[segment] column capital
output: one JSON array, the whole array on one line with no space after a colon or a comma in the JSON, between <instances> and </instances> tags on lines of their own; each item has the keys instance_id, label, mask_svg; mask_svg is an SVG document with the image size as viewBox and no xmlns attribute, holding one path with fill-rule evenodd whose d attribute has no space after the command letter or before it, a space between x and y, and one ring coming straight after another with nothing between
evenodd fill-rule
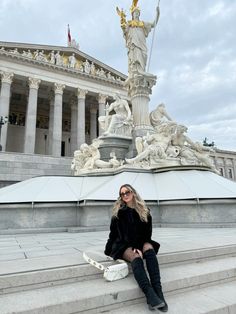
<instances>
[{"instance_id":1,"label":"column capital","mask_svg":"<svg viewBox=\"0 0 236 314\"><path fill-rule=\"evenodd\" d=\"M77 94L78 98L85 99L86 95L88 92L89 91L85 90L78 88L77 90Z\"/></svg>"},{"instance_id":2,"label":"column capital","mask_svg":"<svg viewBox=\"0 0 236 314\"><path fill-rule=\"evenodd\" d=\"M14 73L8 72L1 72L2 82L11 84L13 79Z\"/></svg>"},{"instance_id":3,"label":"column capital","mask_svg":"<svg viewBox=\"0 0 236 314\"><path fill-rule=\"evenodd\" d=\"M28 82L29 80L29 85L30 89L38 89L39 87L40 82L41 84L41 80L37 78L33 78L29 77Z\"/></svg>"},{"instance_id":4,"label":"column capital","mask_svg":"<svg viewBox=\"0 0 236 314\"><path fill-rule=\"evenodd\" d=\"M103 94L99 93L97 98L98 102L103 104L104 103L105 103L108 96Z\"/></svg>"},{"instance_id":5,"label":"column capital","mask_svg":"<svg viewBox=\"0 0 236 314\"><path fill-rule=\"evenodd\" d=\"M63 93L64 88L65 90L65 85L63 84L58 83L54 83L54 88L55 94L61 94L62 96Z\"/></svg>"}]
</instances>

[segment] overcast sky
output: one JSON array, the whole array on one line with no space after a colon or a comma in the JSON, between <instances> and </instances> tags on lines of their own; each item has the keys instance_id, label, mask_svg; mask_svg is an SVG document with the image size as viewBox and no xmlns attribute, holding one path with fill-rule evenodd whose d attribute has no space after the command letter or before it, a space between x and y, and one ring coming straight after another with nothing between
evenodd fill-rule
<instances>
[{"instance_id":1,"label":"overcast sky","mask_svg":"<svg viewBox=\"0 0 236 314\"><path fill-rule=\"evenodd\" d=\"M219 149L236 150L236 1L232 0L160 0L160 7L161 15L155 32L153 48L149 71L158 77L157 85L153 89L150 104L150 110L154 109L159 103L164 102L168 113L175 121L188 127L188 135L195 141L202 141L206 136L209 142L214 141ZM55 1L41 0L0 0L0 41L55 45L67 46L67 24L70 24L71 36L79 42L81 50L120 71L127 74L127 54L118 16L115 9L118 6L125 9L129 20L132 0L59 0ZM155 10L158 0L139 0L139 6L141 10L141 19L145 21L153 21L155 16ZM148 37L149 52L153 32Z\"/></svg>"}]
</instances>

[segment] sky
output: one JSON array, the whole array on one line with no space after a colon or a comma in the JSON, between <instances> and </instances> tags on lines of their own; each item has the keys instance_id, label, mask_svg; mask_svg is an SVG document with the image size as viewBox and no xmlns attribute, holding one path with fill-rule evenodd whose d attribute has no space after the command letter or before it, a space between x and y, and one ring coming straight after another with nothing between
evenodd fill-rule
<instances>
[{"instance_id":1,"label":"sky","mask_svg":"<svg viewBox=\"0 0 236 314\"><path fill-rule=\"evenodd\" d=\"M202 142L205 137L209 143L214 142L217 148L236 151L236 0L160 0L160 17L155 32L150 33L147 42L150 59L149 72L156 75L158 79L150 98L150 112L160 103L165 103L166 109L173 120L188 127L188 136L194 141ZM127 74L127 52L120 25L119 17L116 12L116 6L125 10L129 20L130 16L129 10L132 0L59 0L55 1L41 0L0 0L0 41L53 45L67 46L67 24L69 24L72 38L79 42L80 50L91 56L126 74ZM151 23L155 17L158 0L139 0L138 4L141 11L140 19Z\"/></svg>"}]
</instances>

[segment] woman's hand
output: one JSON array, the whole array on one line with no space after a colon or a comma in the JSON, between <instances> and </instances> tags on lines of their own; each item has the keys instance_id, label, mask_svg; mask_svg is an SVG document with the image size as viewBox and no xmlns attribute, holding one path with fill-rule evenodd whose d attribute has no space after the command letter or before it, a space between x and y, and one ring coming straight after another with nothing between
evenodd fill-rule
<instances>
[{"instance_id":1,"label":"woman's hand","mask_svg":"<svg viewBox=\"0 0 236 314\"><path fill-rule=\"evenodd\" d=\"M143 255L141 250L134 248L133 247L133 252L138 254L142 259L143 257Z\"/></svg>"}]
</instances>

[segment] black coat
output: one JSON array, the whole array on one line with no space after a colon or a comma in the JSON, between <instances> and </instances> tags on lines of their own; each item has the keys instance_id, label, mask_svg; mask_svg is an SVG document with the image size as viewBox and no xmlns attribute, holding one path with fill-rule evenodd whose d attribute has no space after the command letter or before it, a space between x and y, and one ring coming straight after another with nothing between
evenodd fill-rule
<instances>
[{"instance_id":1,"label":"black coat","mask_svg":"<svg viewBox=\"0 0 236 314\"><path fill-rule=\"evenodd\" d=\"M109 238L106 244L104 253L109 256L115 259L121 259L125 250L130 247L142 250L143 246L145 242L149 242L153 247L156 253L159 251L160 244L156 242L151 239L152 233L152 218L150 213L149 213L147 222L141 221L139 216L135 209L129 208L128 206L124 206L118 210L118 217L113 216L111 220Z\"/></svg>"}]
</instances>

